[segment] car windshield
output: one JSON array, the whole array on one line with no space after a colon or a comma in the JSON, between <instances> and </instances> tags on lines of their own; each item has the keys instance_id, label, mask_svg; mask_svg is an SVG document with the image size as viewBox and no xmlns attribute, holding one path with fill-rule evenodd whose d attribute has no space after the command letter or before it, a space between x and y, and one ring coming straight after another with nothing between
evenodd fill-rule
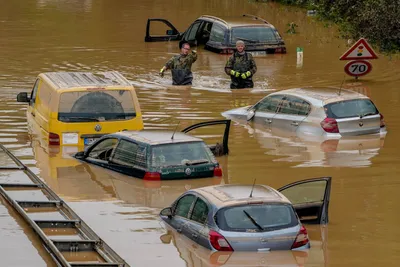
<instances>
[{"instance_id":1,"label":"car windshield","mask_svg":"<svg viewBox=\"0 0 400 267\"><path fill-rule=\"evenodd\" d=\"M127 120L136 117L134 105L132 96L130 90L103 90L92 91L88 90L83 91L67 92L62 93L60 97L58 116L58 120L64 122L88 122L99 121L122 120Z\"/></svg>"},{"instance_id":2,"label":"car windshield","mask_svg":"<svg viewBox=\"0 0 400 267\"><path fill-rule=\"evenodd\" d=\"M237 28L232 28L232 41L234 44L237 40L241 40L248 43L260 43L277 42L279 37L275 29L267 27L235 27Z\"/></svg>"},{"instance_id":3,"label":"car windshield","mask_svg":"<svg viewBox=\"0 0 400 267\"><path fill-rule=\"evenodd\" d=\"M325 105L324 107L327 117L336 119L354 117L362 117L366 116L379 114L377 109L370 99L355 99L353 100L349 100L336 102Z\"/></svg>"},{"instance_id":4,"label":"car windshield","mask_svg":"<svg viewBox=\"0 0 400 267\"><path fill-rule=\"evenodd\" d=\"M246 205L235 206L221 209L216 216L216 222L219 228L226 231L233 231L244 232L249 230L264 231L269 231L292 227L298 224L294 211L291 205L283 204L274 204L250 205L246 204Z\"/></svg>"},{"instance_id":5,"label":"car windshield","mask_svg":"<svg viewBox=\"0 0 400 267\"><path fill-rule=\"evenodd\" d=\"M155 167L175 166L180 165L198 165L206 163L215 162L216 160L208 146L204 142L198 141L200 142L176 143L153 146L152 151L152 166Z\"/></svg>"}]
</instances>

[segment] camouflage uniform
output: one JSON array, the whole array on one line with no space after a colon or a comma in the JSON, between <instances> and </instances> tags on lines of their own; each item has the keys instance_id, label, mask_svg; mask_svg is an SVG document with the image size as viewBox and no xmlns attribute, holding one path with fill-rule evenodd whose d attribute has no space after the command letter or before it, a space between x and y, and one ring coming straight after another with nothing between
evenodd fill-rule
<instances>
[{"instance_id":1,"label":"camouflage uniform","mask_svg":"<svg viewBox=\"0 0 400 267\"><path fill-rule=\"evenodd\" d=\"M192 51L192 53L185 56L185 55L180 54L173 57L165 64L166 69L171 69L173 84L174 85L190 85L192 84L193 76L191 70L192 65L197 59L197 55L196 53Z\"/></svg>"},{"instance_id":2,"label":"camouflage uniform","mask_svg":"<svg viewBox=\"0 0 400 267\"><path fill-rule=\"evenodd\" d=\"M228 60L225 67L225 71L231 78L231 83L230 88L232 89L253 88L254 84L252 80L252 76L256 73L257 69L256 64L251 54L246 52L242 55L237 52L235 52ZM251 72L251 76L244 79L240 76L236 77L230 74L231 70L237 71L241 74L249 71Z\"/></svg>"}]
</instances>

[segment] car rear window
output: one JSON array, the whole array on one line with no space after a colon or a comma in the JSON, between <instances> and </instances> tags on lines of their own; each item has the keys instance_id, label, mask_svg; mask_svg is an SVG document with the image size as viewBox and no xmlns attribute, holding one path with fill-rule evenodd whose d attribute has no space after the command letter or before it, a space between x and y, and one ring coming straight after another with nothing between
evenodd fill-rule
<instances>
[{"instance_id":1,"label":"car rear window","mask_svg":"<svg viewBox=\"0 0 400 267\"><path fill-rule=\"evenodd\" d=\"M216 162L215 158L208 146L204 142L198 141L200 142L176 143L153 146L152 151L152 167L172 166L177 165L189 164L193 162Z\"/></svg>"},{"instance_id":2,"label":"car rear window","mask_svg":"<svg viewBox=\"0 0 400 267\"><path fill-rule=\"evenodd\" d=\"M280 39L278 34L275 29L267 27L235 27L237 28L232 28L232 41L233 43L239 40L250 43L267 42L277 42L279 38Z\"/></svg>"},{"instance_id":3,"label":"car rear window","mask_svg":"<svg viewBox=\"0 0 400 267\"><path fill-rule=\"evenodd\" d=\"M82 122L99 121L122 120L127 120L136 117L135 109L132 96L130 90L98 90L94 91L86 90L85 91L65 92L60 95L58 120L65 122Z\"/></svg>"},{"instance_id":4,"label":"car rear window","mask_svg":"<svg viewBox=\"0 0 400 267\"><path fill-rule=\"evenodd\" d=\"M341 118L356 117L380 114L377 109L370 99L355 99L353 100L339 101L325 105L324 107L327 117L337 119Z\"/></svg>"},{"instance_id":5,"label":"car rear window","mask_svg":"<svg viewBox=\"0 0 400 267\"><path fill-rule=\"evenodd\" d=\"M216 222L219 228L226 231L232 231L243 232L255 230L262 231L268 231L282 229L295 226L298 222L292 206L285 204L264 204L260 205L244 205L224 208L219 211L216 216ZM261 230L252 220L252 219L260 226L264 229Z\"/></svg>"}]
</instances>

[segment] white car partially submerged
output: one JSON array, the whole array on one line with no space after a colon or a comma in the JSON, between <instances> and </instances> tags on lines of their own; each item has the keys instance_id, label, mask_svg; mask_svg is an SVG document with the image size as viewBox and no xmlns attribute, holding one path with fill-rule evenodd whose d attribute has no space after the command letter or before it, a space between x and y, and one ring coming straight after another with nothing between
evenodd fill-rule
<instances>
[{"instance_id":1,"label":"white car partially submerged","mask_svg":"<svg viewBox=\"0 0 400 267\"><path fill-rule=\"evenodd\" d=\"M254 105L233 109L222 113L223 116L233 119L241 119L254 122L261 125L267 130L274 132L313 138L319 136L325 139L337 139L348 136L370 135L375 134L384 136L386 133L386 127L383 116L371 100L366 96L350 90L327 88L295 88L272 93L262 99Z\"/></svg>"}]
</instances>

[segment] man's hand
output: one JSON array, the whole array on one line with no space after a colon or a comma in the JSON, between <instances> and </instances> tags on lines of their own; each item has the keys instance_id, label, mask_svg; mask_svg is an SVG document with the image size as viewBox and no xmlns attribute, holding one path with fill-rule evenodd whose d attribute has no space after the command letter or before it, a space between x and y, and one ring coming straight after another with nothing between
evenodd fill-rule
<instances>
[{"instance_id":1,"label":"man's hand","mask_svg":"<svg viewBox=\"0 0 400 267\"><path fill-rule=\"evenodd\" d=\"M196 50L192 50L192 53L195 54L198 52Z\"/></svg>"},{"instance_id":2,"label":"man's hand","mask_svg":"<svg viewBox=\"0 0 400 267\"><path fill-rule=\"evenodd\" d=\"M163 78L164 77L164 73L165 69L163 68L162 68L159 73L159 76Z\"/></svg>"},{"instance_id":3,"label":"man's hand","mask_svg":"<svg viewBox=\"0 0 400 267\"><path fill-rule=\"evenodd\" d=\"M246 72L241 74L241 78L244 79L245 79L251 76L251 72L249 71Z\"/></svg>"},{"instance_id":4,"label":"man's hand","mask_svg":"<svg viewBox=\"0 0 400 267\"><path fill-rule=\"evenodd\" d=\"M239 77L240 75L240 73L236 71L232 70L231 69L230 74L235 77Z\"/></svg>"}]
</instances>

